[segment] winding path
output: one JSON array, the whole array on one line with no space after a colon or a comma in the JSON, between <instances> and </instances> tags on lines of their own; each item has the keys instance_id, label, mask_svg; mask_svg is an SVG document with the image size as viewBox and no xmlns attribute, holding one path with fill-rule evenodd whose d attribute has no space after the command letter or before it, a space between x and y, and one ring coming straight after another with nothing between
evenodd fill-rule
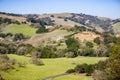
<instances>
[{"instance_id":1,"label":"winding path","mask_svg":"<svg viewBox=\"0 0 120 80\"><path fill-rule=\"evenodd\" d=\"M62 74L54 76L48 77L41 80L53 80L53 79L61 77L71 75L69 74L74 74L72 73L64 73L66 74Z\"/></svg>"}]
</instances>

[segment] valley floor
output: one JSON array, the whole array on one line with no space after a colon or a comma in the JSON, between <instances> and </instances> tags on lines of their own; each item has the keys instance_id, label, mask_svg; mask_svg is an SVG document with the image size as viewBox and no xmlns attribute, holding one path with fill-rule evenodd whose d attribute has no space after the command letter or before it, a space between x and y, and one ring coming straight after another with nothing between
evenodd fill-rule
<instances>
[{"instance_id":1,"label":"valley floor","mask_svg":"<svg viewBox=\"0 0 120 80\"><path fill-rule=\"evenodd\" d=\"M86 63L91 64L97 63L99 60L103 60L107 58L103 57L80 57L82 56L75 58L59 58L45 59L41 59L45 65L39 66L35 65L30 63L30 59L29 57L21 56L10 54L8 56L13 59L15 59L20 62L24 62L26 63L26 67L22 68L18 68L11 70L10 70L7 72L0 71L0 72L5 79L8 80L42 80L49 77L58 75L63 74L69 69L73 68L78 64ZM87 77L83 75L77 74L70 74L70 75L58 77L53 80L89 80L93 79L91 77Z\"/></svg>"}]
</instances>

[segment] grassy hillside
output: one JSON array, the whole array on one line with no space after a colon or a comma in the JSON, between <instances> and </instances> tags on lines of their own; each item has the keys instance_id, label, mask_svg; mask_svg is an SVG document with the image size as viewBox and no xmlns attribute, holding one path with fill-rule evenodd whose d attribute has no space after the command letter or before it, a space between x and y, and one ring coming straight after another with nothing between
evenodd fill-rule
<instances>
[{"instance_id":1,"label":"grassy hillside","mask_svg":"<svg viewBox=\"0 0 120 80\"><path fill-rule=\"evenodd\" d=\"M18 20L16 21L22 22L26 21L26 18L21 16L22 17L15 16L4 14L0 14L0 17L4 18L8 18L14 20Z\"/></svg>"},{"instance_id":2,"label":"grassy hillside","mask_svg":"<svg viewBox=\"0 0 120 80\"><path fill-rule=\"evenodd\" d=\"M120 22L117 23L113 25L113 29L115 33L120 32Z\"/></svg>"},{"instance_id":3,"label":"grassy hillside","mask_svg":"<svg viewBox=\"0 0 120 80\"><path fill-rule=\"evenodd\" d=\"M43 43L43 41L46 42L53 41L57 41L57 38L58 40L61 36L62 37L69 35L74 33L73 32L69 32L66 30L61 30L57 29L57 30L47 33L45 33L37 34L30 39L25 42L26 43L33 44L34 46L38 46L38 45Z\"/></svg>"},{"instance_id":4,"label":"grassy hillside","mask_svg":"<svg viewBox=\"0 0 120 80\"><path fill-rule=\"evenodd\" d=\"M30 36L30 37L34 35L36 31L36 29L34 28L32 28L27 25L20 25L12 24L8 26L3 29L4 34L5 33L9 33L8 32L15 34L16 33L22 33L26 36Z\"/></svg>"},{"instance_id":5,"label":"grassy hillside","mask_svg":"<svg viewBox=\"0 0 120 80\"><path fill-rule=\"evenodd\" d=\"M66 71L67 70L71 68L74 68L75 66L76 65L71 63L81 64L84 63L92 64L96 63L100 60L102 60L106 58L90 57L85 57L69 58L60 58L46 59L42 59L42 61L43 61L45 65L41 66L38 66L30 63L30 58L22 56L20 56L11 54L7 56L9 56L9 57L13 59L13 58L17 60L18 61L22 62L26 62L27 64L25 68L17 68L13 70L7 71L9 72L4 72L2 71L0 72L5 79L8 80L43 80L41 79L46 78L48 77L57 75L65 73ZM85 76L84 75L82 79L81 76L77 75L70 75L70 78L69 76L65 76L65 78L66 79L63 79L64 77L63 78L61 77L60 79L58 78L55 79L57 80L83 80Z\"/></svg>"},{"instance_id":6,"label":"grassy hillside","mask_svg":"<svg viewBox=\"0 0 120 80\"><path fill-rule=\"evenodd\" d=\"M82 25L76 22L70 20L64 21L64 19L62 18L58 18L61 17L71 17L73 16L69 13L62 13L58 14L48 14L39 15L39 19L40 18L50 17L50 19L56 21L54 22L56 25L60 25L72 27L75 25L77 25L82 26ZM51 17L51 15L55 16L53 17Z\"/></svg>"}]
</instances>

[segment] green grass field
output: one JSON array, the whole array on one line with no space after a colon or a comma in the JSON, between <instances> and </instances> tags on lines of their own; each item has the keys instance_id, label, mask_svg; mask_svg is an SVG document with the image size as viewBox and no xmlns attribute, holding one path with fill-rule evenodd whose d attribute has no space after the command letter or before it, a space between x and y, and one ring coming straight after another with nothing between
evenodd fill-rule
<instances>
[{"instance_id":1,"label":"green grass field","mask_svg":"<svg viewBox=\"0 0 120 80\"><path fill-rule=\"evenodd\" d=\"M80 64L85 63L92 64L96 63L100 60L106 59L103 57L104 58L100 57L102 58L94 57L85 57L69 58L61 58L45 59L41 59L44 63L46 65L40 66L38 66L30 63L30 58L22 56L15 55L11 54L8 55L8 56L13 59L13 58L20 62L26 62L27 64L25 68L18 68L11 70L10 70L7 72L0 71L0 72L5 79L8 80L43 80L41 79L46 78L48 77L57 75L65 73L66 71L67 70L75 67L75 64L71 64L73 63ZM70 76L65 76L58 78L54 79L57 80L78 80L91 79L91 77L82 76L76 75L68 75Z\"/></svg>"},{"instance_id":2,"label":"green grass field","mask_svg":"<svg viewBox=\"0 0 120 80\"><path fill-rule=\"evenodd\" d=\"M73 74L71 75L65 76L54 79L55 80L92 80L92 78L93 77L89 76L90 77L82 75L78 74Z\"/></svg>"},{"instance_id":3,"label":"green grass field","mask_svg":"<svg viewBox=\"0 0 120 80\"><path fill-rule=\"evenodd\" d=\"M8 32L15 34L16 33L22 33L26 36L32 37L30 36L32 36L36 33L36 29L28 26L29 25L22 25L12 24L8 26L3 29L4 34L5 33L9 33Z\"/></svg>"}]
</instances>

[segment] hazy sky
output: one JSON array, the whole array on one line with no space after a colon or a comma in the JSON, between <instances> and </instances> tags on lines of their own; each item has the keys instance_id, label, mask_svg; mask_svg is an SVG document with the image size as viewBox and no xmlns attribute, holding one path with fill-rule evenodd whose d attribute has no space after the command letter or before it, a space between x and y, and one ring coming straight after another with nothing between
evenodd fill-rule
<instances>
[{"instance_id":1,"label":"hazy sky","mask_svg":"<svg viewBox=\"0 0 120 80\"><path fill-rule=\"evenodd\" d=\"M82 13L89 14L97 16L107 17L112 18L120 18L120 0L0 0L0 12L18 13L26 14L30 13L31 14L37 13L35 14L51 13L61 13L65 12L74 13Z\"/></svg>"}]
</instances>

